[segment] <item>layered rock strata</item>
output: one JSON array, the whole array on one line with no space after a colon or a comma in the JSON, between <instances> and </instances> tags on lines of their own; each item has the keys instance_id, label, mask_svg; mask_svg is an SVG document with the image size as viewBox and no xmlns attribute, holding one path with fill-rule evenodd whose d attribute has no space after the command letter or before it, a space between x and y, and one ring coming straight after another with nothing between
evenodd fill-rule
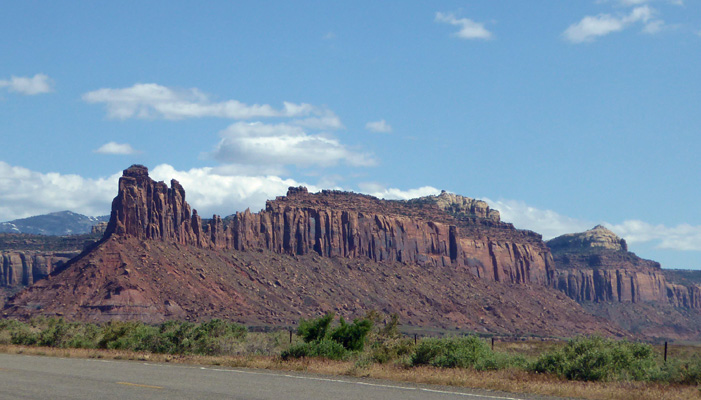
<instances>
[{"instance_id":1,"label":"layered rock strata","mask_svg":"<svg viewBox=\"0 0 701 400\"><path fill-rule=\"evenodd\" d=\"M106 234L124 235L141 239L161 240L220 250L243 250L264 249L287 255L302 255L314 253L325 257L366 258L378 262L387 261L463 269L483 279L511 283L547 284L553 261L549 252L538 234L514 229L512 225L499 221L499 214L483 202L446 193L405 202L380 200L374 197L347 192L329 191L311 195L305 188L290 188L287 195L267 202L265 210L258 213L240 212L223 220L217 215L204 224L197 211L192 211L185 200L185 191L175 179L169 188L164 182L153 182L144 166L131 166L120 179L118 195L113 202L113 210Z\"/></svg>"},{"instance_id":2,"label":"layered rock strata","mask_svg":"<svg viewBox=\"0 0 701 400\"><path fill-rule=\"evenodd\" d=\"M573 299L579 302L657 302L668 303L674 306L701 310L701 287L695 284L683 285L669 282L658 262L642 259L627 251L626 242L601 225L582 233L564 235L549 241L548 245L552 250L557 268L551 277L551 285L564 292Z\"/></svg>"},{"instance_id":3,"label":"layered rock strata","mask_svg":"<svg viewBox=\"0 0 701 400\"><path fill-rule=\"evenodd\" d=\"M0 287L9 288L13 288L31 285L36 281L45 278L54 270L61 267L69 260L80 252L45 252L23 251L4 251L0 253Z\"/></svg>"}]
</instances>

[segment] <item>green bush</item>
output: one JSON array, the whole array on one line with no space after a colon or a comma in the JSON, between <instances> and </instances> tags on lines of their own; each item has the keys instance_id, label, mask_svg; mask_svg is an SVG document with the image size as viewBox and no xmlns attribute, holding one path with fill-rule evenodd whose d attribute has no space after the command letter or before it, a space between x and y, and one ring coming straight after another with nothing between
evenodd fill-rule
<instances>
[{"instance_id":1,"label":"green bush","mask_svg":"<svg viewBox=\"0 0 701 400\"><path fill-rule=\"evenodd\" d=\"M429 365L438 367L455 368L467 368L486 369L493 364L486 361L492 359L494 355L489 346L482 340L474 335L462 337L452 337L439 339L435 338L427 338L420 341L411 359L412 366L421 365Z\"/></svg>"},{"instance_id":2,"label":"green bush","mask_svg":"<svg viewBox=\"0 0 701 400\"><path fill-rule=\"evenodd\" d=\"M230 352L235 343L245 339L247 332L246 327L236 324L230 323L217 319L213 319L195 327L192 331L192 335L191 340L193 344L191 349L194 353L207 355L222 354L226 354Z\"/></svg>"},{"instance_id":3,"label":"green bush","mask_svg":"<svg viewBox=\"0 0 701 400\"><path fill-rule=\"evenodd\" d=\"M301 319L297 333L302 338L304 342L308 342L319 341L327 337L329 327L334 318L335 314L333 313L329 313L324 316L316 319L309 320Z\"/></svg>"},{"instance_id":4,"label":"green bush","mask_svg":"<svg viewBox=\"0 0 701 400\"><path fill-rule=\"evenodd\" d=\"M364 349L366 337L372 328L372 321L365 319L359 320L357 319L351 324L346 323L343 317L341 317L338 326L331 332L330 336L331 340L339 343L346 349L352 351L361 351Z\"/></svg>"},{"instance_id":5,"label":"green bush","mask_svg":"<svg viewBox=\"0 0 701 400\"><path fill-rule=\"evenodd\" d=\"M672 360L662 366L657 373L651 380L669 383L685 384L690 385L701 385L701 357L695 356L691 360L683 361Z\"/></svg>"},{"instance_id":6,"label":"green bush","mask_svg":"<svg viewBox=\"0 0 701 400\"><path fill-rule=\"evenodd\" d=\"M349 352L356 351L361 351L364 347L367 335L372 329L373 323L367 319L357 319L350 325L341 317L337 327L330 329L335 313L329 313L319 318L309 320L301 319L297 333L305 343L294 345L281 353L283 359L306 357L323 357L337 360L346 358Z\"/></svg>"},{"instance_id":7,"label":"green bush","mask_svg":"<svg viewBox=\"0 0 701 400\"><path fill-rule=\"evenodd\" d=\"M554 373L571 380L596 381L621 380L650 380L658 373L651 345L630 342L625 340L617 341L596 336L571 339L564 348L544 354L532 365L532 371Z\"/></svg>"},{"instance_id":8,"label":"green bush","mask_svg":"<svg viewBox=\"0 0 701 400\"><path fill-rule=\"evenodd\" d=\"M414 343L412 339L402 338L404 339L397 338L399 339L384 339L376 340L370 347L370 357L372 361L382 364L387 363L393 360L396 360L413 353L414 347Z\"/></svg>"}]
</instances>

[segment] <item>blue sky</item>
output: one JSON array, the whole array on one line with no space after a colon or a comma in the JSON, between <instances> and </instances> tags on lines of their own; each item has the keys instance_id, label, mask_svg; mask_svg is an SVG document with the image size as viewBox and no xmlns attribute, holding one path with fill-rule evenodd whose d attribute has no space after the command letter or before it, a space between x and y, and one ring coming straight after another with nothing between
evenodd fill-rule
<instances>
[{"instance_id":1,"label":"blue sky","mask_svg":"<svg viewBox=\"0 0 701 400\"><path fill-rule=\"evenodd\" d=\"M0 23L0 221L66 209L90 215L107 214L120 171L135 162L147 165L156 179L176 178L185 186L191 204L204 215L262 208L265 199L284 194L289 185L307 184L312 190L335 188L364 192L387 198L406 198L445 190L490 201L505 220L549 237L588 229L602 222L629 241L630 249L667 267L701 268L701 186L699 182L701 139L701 3L689 0L594 0L525 2L488 0L480 1L388 2L187 2L183 1L93 2L22 1L4 3Z\"/></svg>"}]
</instances>

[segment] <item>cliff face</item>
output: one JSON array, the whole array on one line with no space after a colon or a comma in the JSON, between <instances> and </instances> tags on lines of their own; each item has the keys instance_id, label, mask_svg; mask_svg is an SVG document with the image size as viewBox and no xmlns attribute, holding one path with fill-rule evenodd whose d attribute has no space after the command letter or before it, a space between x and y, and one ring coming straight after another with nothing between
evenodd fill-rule
<instances>
[{"instance_id":1,"label":"cliff face","mask_svg":"<svg viewBox=\"0 0 701 400\"><path fill-rule=\"evenodd\" d=\"M571 298L579 302L658 302L693 309L701 309L701 288L694 284L683 285L669 282L658 262L642 259L627 251L627 246L625 241L603 226L598 226L584 233L563 235L548 242L548 246L552 249L555 263L558 267L552 275L551 285L564 292Z\"/></svg>"},{"instance_id":2,"label":"cliff face","mask_svg":"<svg viewBox=\"0 0 701 400\"><path fill-rule=\"evenodd\" d=\"M140 166L133 166L125 171L119 183L119 192L113 203L113 210L106 234L124 235L141 239L156 239L220 250L245 250L264 249L286 255L302 255L314 253L324 257L367 258L377 262L384 261L410 263L434 267L451 267L465 270L483 279L511 283L530 283L546 285L552 266L552 257L538 234L514 229L512 225L500 222L498 212L491 210L484 202L446 193L405 202L380 200L370 196L345 192L327 191L311 195L305 188L290 188L287 195L267 202L265 210L258 213L240 212L223 220L216 215L205 224L186 202L184 189L173 179L169 189L164 182L156 182L149 178L147 168Z\"/></svg>"},{"instance_id":3,"label":"cliff face","mask_svg":"<svg viewBox=\"0 0 701 400\"><path fill-rule=\"evenodd\" d=\"M0 253L0 287L13 288L31 285L37 280L45 278L54 270L60 267L80 252L44 252L22 251L4 251Z\"/></svg>"}]
</instances>

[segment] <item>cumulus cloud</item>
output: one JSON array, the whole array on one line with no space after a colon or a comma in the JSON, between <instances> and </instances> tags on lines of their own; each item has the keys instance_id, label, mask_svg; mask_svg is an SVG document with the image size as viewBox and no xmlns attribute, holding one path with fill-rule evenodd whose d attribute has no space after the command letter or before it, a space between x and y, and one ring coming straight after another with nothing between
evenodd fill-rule
<instances>
[{"instance_id":1,"label":"cumulus cloud","mask_svg":"<svg viewBox=\"0 0 701 400\"><path fill-rule=\"evenodd\" d=\"M521 201L509 200L498 200L482 199L488 202L491 208L499 210L503 221L513 223L515 227L522 229L528 229L542 234L545 240L569 233L582 232L590 229L599 223L574 218L563 215L551 210L545 210L530 206ZM680 251L701 251L701 226L682 224L671 227L661 224L655 225L639 220L626 220L621 223L615 224L604 222L605 226L624 239L630 244L648 243L659 249L664 249Z\"/></svg>"},{"instance_id":2,"label":"cumulus cloud","mask_svg":"<svg viewBox=\"0 0 701 400\"><path fill-rule=\"evenodd\" d=\"M283 123L279 124L270 124L237 122L220 132L221 139L212 154L214 158L222 162L249 165L273 166L292 165L308 166L315 165L326 167L336 165L341 162L353 166L372 166L376 164L376 160L369 154L352 151L333 137L321 134L309 134L301 127Z\"/></svg>"},{"instance_id":3,"label":"cumulus cloud","mask_svg":"<svg viewBox=\"0 0 701 400\"><path fill-rule=\"evenodd\" d=\"M316 116L299 119L291 121L292 124L316 130L334 130L343 129L344 127L340 119L333 111L326 109L316 110Z\"/></svg>"},{"instance_id":4,"label":"cumulus cloud","mask_svg":"<svg viewBox=\"0 0 701 400\"><path fill-rule=\"evenodd\" d=\"M152 83L147 84L136 84L131 87L119 89L105 88L86 93L82 96L83 100L89 103L104 104L109 117L118 119L139 118L153 118L176 119L208 117L214 117L234 119L245 119L269 117L300 117L324 112L309 104L297 104L283 101L283 107L278 109L266 104L261 105L257 104L250 105L234 100L219 102L213 102L206 94L195 88L187 89L175 89Z\"/></svg>"},{"instance_id":5,"label":"cumulus cloud","mask_svg":"<svg viewBox=\"0 0 701 400\"><path fill-rule=\"evenodd\" d=\"M95 153L115 155L130 155L138 153L130 144L122 144L114 142L108 142L99 148L94 151Z\"/></svg>"},{"instance_id":6,"label":"cumulus cloud","mask_svg":"<svg viewBox=\"0 0 701 400\"><path fill-rule=\"evenodd\" d=\"M652 34L659 32L664 24L662 20L655 18L656 11L647 5L643 5L632 9L628 14L622 15L600 14L596 16L587 16L577 23L571 25L563 32L563 36L568 42L575 43L591 42L598 38L612 33L621 31L638 23L643 23L643 32Z\"/></svg>"},{"instance_id":7,"label":"cumulus cloud","mask_svg":"<svg viewBox=\"0 0 701 400\"><path fill-rule=\"evenodd\" d=\"M482 198L493 209L499 210L503 221L512 223L516 228L532 230L543 235L544 240L548 240L557 236L568 233L581 232L592 228L596 224L594 223L573 218L563 215L551 210L545 210L530 206L522 201L512 200L493 200L486 198Z\"/></svg>"},{"instance_id":8,"label":"cumulus cloud","mask_svg":"<svg viewBox=\"0 0 701 400\"><path fill-rule=\"evenodd\" d=\"M458 18L452 13L447 13L437 12L435 18L435 22L445 23L459 27L458 32L454 33L454 36L463 39L480 39L485 40L490 39L493 37L492 33L485 28L483 23L479 23L467 18Z\"/></svg>"},{"instance_id":9,"label":"cumulus cloud","mask_svg":"<svg viewBox=\"0 0 701 400\"><path fill-rule=\"evenodd\" d=\"M120 171L107 177L95 179L85 178L78 175L53 173L42 173L0 162L0 221L5 221L64 210L69 210L90 216L109 215L112 200L117 194ZM185 188L188 202L205 218L213 214L228 215L250 208L254 211L264 208L266 200L285 194L289 186L307 186L311 192L320 191L319 187L294 180L270 175L224 175L217 173L215 168L206 167L180 171L167 164L161 164L150 170L150 175L153 179L168 182L172 179L177 179Z\"/></svg>"},{"instance_id":10,"label":"cumulus cloud","mask_svg":"<svg viewBox=\"0 0 701 400\"><path fill-rule=\"evenodd\" d=\"M10 91L26 95L35 95L45 93L53 92L53 82L47 75L39 73L31 77L19 77L13 76L8 80L0 80L0 88L6 88Z\"/></svg>"},{"instance_id":11,"label":"cumulus cloud","mask_svg":"<svg viewBox=\"0 0 701 400\"><path fill-rule=\"evenodd\" d=\"M394 200L407 200L420 197L440 194L440 190L430 186L425 186L412 189L403 190L396 188L388 188L380 184L372 182L365 182L358 185L361 192L367 194L383 199Z\"/></svg>"},{"instance_id":12,"label":"cumulus cloud","mask_svg":"<svg viewBox=\"0 0 701 400\"><path fill-rule=\"evenodd\" d=\"M607 227L632 244L638 243L653 242L657 243L656 247L662 249L666 249L688 251L701 251L701 226L695 226L687 224L681 224L673 227L669 227L661 224L654 225L638 220L629 220L619 224L606 224Z\"/></svg>"},{"instance_id":13,"label":"cumulus cloud","mask_svg":"<svg viewBox=\"0 0 701 400\"><path fill-rule=\"evenodd\" d=\"M388 133L392 132L392 128L383 118L382 120L376 121L368 122L365 126L366 129L373 132L384 133Z\"/></svg>"},{"instance_id":14,"label":"cumulus cloud","mask_svg":"<svg viewBox=\"0 0 701 400\"><path fill-rule=\"evenodd\" d=\"M71 174L66 175L57 173L43 173L32 171L26 168L10 165L0 160L0 221L5 221L58 211L69 210L91 216L105 215L109 213L111 200L116 195L119 173L105 178L91 179Z\"/></svg>"},{"instance_id":15,"label":"cumulus cloud","mask_svg":"<svg viewBox=\"0 0 701 400\"><path fill-rule=\"evenodd\" d=\"M289 187L306 186L311 193L321 190L316 186L276 176L221 175L217 173L215 169L210 167L196 168L185 171L180 171L167 164L161 164L151 170L150 175L153 179L168 182L172 179L178 180L185 190L188 203L203 217L208 217L214 214L225 216L249 208L254 212L264 208L266 200L273 199L277 196L285 195Z\"/></svg>"}]
</instances>

